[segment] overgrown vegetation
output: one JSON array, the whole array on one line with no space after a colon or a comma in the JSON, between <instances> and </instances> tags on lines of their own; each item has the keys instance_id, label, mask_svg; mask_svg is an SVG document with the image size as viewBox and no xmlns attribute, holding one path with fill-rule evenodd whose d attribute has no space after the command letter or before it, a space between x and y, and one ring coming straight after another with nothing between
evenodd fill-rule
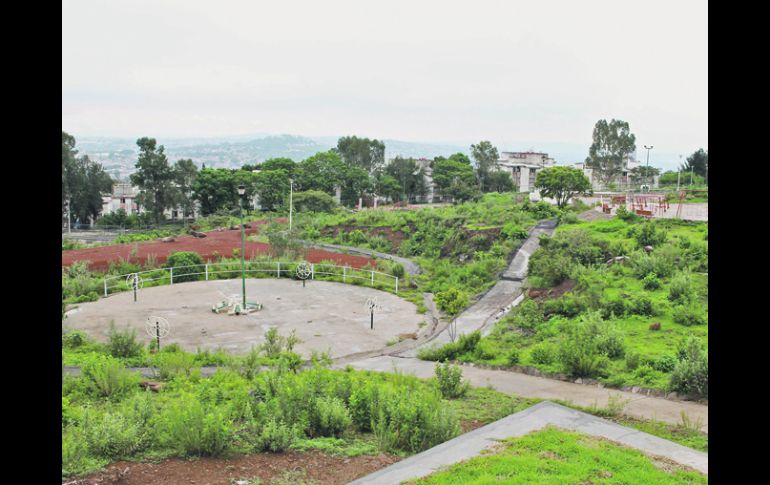
<instances>
[{"instance_id":1,"label":"overgrown vegetation","mask_svg":"<svg viewBox=\"0 0 770 485\"><path fill-rule=\"evenodd\" d=\"M673 391L695 397L707 397L708 287L708 259L707 224L669 220L649 221L615 218L610 220L583 222L560 227L553 237L543 237L541 248L530 257L529 282L533 287L548 288L567 283L574 284L573 289L556 298L527 298L499 321L491 334L481 340L459 342L421 352L419 357L428 360L454 360L503 366L518 365L537 368L546 373L597 379L612 387L636 386ZM687 342L688 352L677 350Z\"/></svg>"}]
</instances>

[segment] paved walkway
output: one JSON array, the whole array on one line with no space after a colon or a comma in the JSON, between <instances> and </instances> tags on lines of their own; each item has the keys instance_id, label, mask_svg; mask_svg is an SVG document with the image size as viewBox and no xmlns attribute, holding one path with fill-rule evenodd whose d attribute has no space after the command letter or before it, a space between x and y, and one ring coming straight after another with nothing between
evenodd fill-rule
<instances>
[{"instance_id":1,"label":"paved walkway","mask_svg":"<svg viewBox=\"0 0 770 485\"><path fill-rule=\"evenodd\" d=\"M581 412L550 402L544 402L467 433L352 482L349 484L389 485L427 476L445 467L477 456L485 449L506 438L521 436L549 425L605 438L639 450L646 454L664 457L708 475L708 455L669 441Z\"/></svg>"},{"instance_id":2,"label":"paved walkway","mask_svg":"<svg viewBox=\"0 0 770 485\"><path fill-rule=\"evenodd\" d=\"M523 397L569 401L574 405L607 407L610 395L618 395L623 399L629 400L623 412L629 416L645 419L655 419L672 424L680 423L682 411L686 412L692 421L700 419L704 422L701 431L708 432L708 406L688 401L678 401L654 397L589 385L584 385L509 371L485 369L469 365L462 365L463 377L474 386L479 387L493 386L498 391ZM355 369L388 372L397 371L423 378L434 377L435 362L423 361L413 358L402 358L391 356L378 356L348 363Z\"/></svg>"},{"instance_id":3,"label":"paved walkway","mask_svg":"<svg viewBox=\"0 0 770 485\"><path fill-rule=\"evenodd\" d=\"M422 273L420 266L416 263L409 259L387 253L380 252L368 249L324 243L309 241L301 241L306 245L312 247L338 252L343 252L351 254L357 254L391 260L402 264L406 272L411 275L418 275Z\"/></svg>"}]
</instances>

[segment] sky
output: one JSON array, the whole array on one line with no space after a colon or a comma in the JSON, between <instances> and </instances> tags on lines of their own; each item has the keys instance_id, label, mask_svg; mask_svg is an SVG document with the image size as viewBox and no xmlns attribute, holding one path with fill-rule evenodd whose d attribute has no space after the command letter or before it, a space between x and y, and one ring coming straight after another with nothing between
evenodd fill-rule
<instances>
[{"instance_id":1,"label":"sky","mask_svg":"<svg viewBox=\"0 0 770 485\"><path fill-rule=\"evenodd\" d=\"M389 1L297 0L274 1L124 0L68 0L62 4L62 129L75 136L160 137L213 137L262 133L326 136L356 135L374 138L467 145L486 138L506 149L526 149L559 144L590 146L593 127L598 119L623 119L637 138L638 158L647 157L643 145L652 145L651 164L677 165L678 155L708 148L708 13L706 0L649 1L561 0Z\"/></svg>"}]
</instances>

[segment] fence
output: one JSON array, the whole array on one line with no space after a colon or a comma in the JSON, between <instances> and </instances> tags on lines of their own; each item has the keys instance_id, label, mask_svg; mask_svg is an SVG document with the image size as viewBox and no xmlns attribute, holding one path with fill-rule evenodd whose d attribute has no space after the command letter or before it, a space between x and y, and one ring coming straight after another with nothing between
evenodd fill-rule
<instances>
[{"instance_id":1,"label":"fence","mask_svg":"<svg viewBox=\"0 0 770 485\"><path fill-rule=\"evenodd\" d=\"M104 297L112 293L133 290L129 278L137 274L142 279L142 287L149 287L193 281L204 281L223 279L231 279L240 277L242 271L240 262L229 262L225 263L212 263L156 269L104 278ZM399 278L382 272L328 264L311 264L309 280L339 281L352 284L366 284L377 289L392 290L398 294ZM244 274L251 278L261 278L270 277L298 279L295 272L299 262L246 261Z\"/></svg>"}]
</instances>

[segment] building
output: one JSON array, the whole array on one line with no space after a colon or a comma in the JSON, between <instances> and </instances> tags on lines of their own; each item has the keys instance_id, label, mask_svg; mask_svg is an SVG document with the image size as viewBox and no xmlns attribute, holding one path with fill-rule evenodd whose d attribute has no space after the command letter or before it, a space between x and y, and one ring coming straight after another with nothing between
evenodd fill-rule
<instances>
[{"instance_id":1,"label":"building","mask_svg":"<svg viewBox=\"0 0 770 485\"><path fill-rule=\"evenodd\" d=\"M128 183L115 183L113 187L112 193L102 197L102 210L101 215L105 215L114 213L121 209L125 211L126 215L138 214L142 214L146 211L136 202L136 200L140 192L138 188ZM165 209L164 214L168 219L176 220L183 218L182 210L177 207ZM199 209L196 202L192 218L197 217Z\"/></svg>"},{"instance_id":2,"label":"building","mask_svg":"<svg viewBox=\"0 0 770 485\"><path fill-rule=\"evenodd\" d=\"M547 153L537 152L501 152L501 157L498 161L498 168L511 174L515 186L517 186L519 192L533 192L537 171L554 166L556 163L555 159L549 157Z\"/></svg>"},{"instance_id":3,"label":"building","mask_svg":"<svg viewBox=\"0 0 770 485\"><path fill-rule=\"evenodd\" d=\"M628 154L624 160L624 167L618 177L613 181L606 185L600 180L598 176L594 176L594 170L586 165L584 162L572 164L574 167L583 171L584 175L588 178L594 191L611 190L621 190L638 189L639 182L633 182L631 174L632 170L644 165L635 159L634 154ZM658 188L659 175L654 175L650 181L651 188Z\"/></svg>"}]
</instances>

